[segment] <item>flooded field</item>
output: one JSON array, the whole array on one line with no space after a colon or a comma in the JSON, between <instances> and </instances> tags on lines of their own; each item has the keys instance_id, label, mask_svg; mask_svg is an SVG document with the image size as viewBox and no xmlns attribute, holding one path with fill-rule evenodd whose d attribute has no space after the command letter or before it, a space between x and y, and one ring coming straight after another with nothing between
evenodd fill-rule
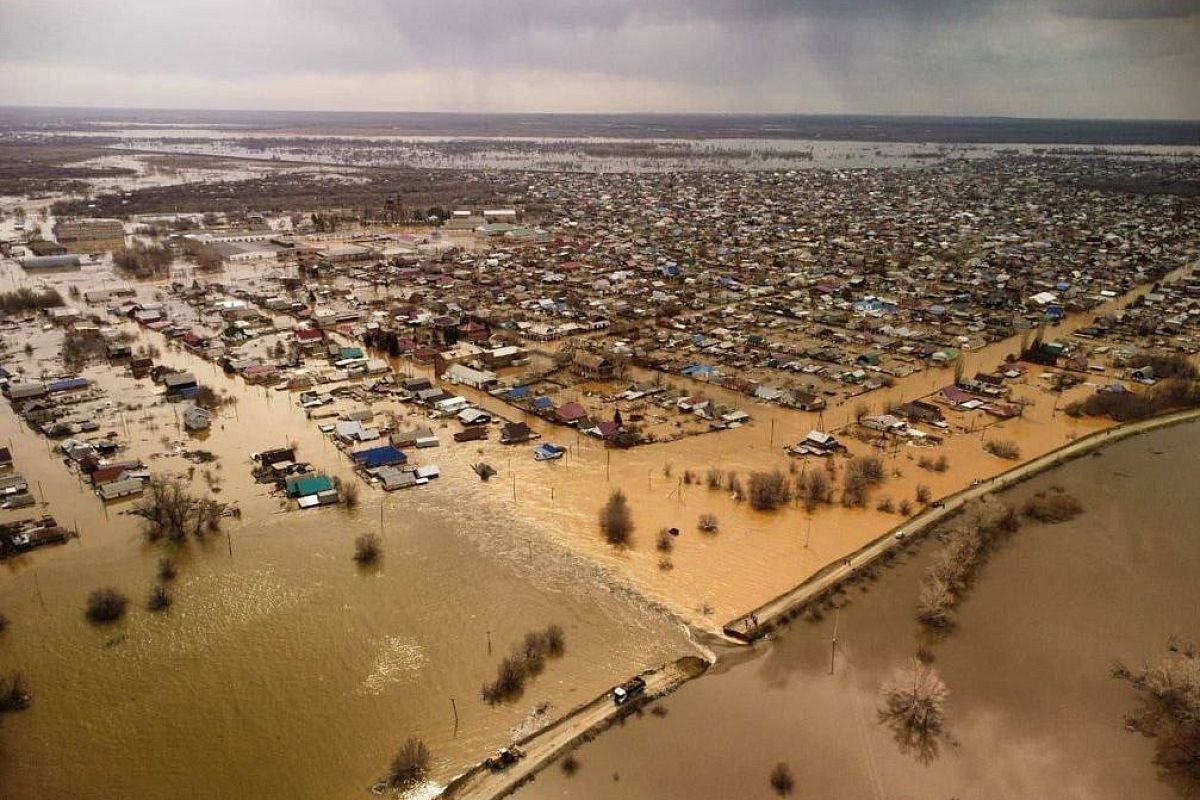
<instances>
[{"instance_id":1,"label":"flooded field","mask_svg":"<svg viewBox=\"0 0 1200 800\"><path fill-rule=\"evenodd\" d=\"M1133 692L1108 676L1117 660L1135 667L1161 655L1171 634L1186 642L1200 636L1194 611L1200 604L1200 550L1195 539L1200 496L1166 489L1200 468L1200 425L1194 423L1132 438L1031 480L1003 497L1014 502L1056 484L1081 499L1086 511L1073 521L1053 526L1029 523L992 557L961 608L958 629L942 642L929 643L913 620L919 581L936 548L927 543L864 589L850 587L848 606L818 622L796 622L752 650L726 654L717 668L640 715L577 750L574 774L553 765L515 796L524 800L560 798L686 797L691 798L774 797L767 777L777 761L789 763L799 798L985 798L1034 797L1165 800L1178 796L1175 786L1156 775L1152 742L1124 729L1123 716L1137 705ZM923 644L930 646L949 691L949 741L928 764L902 751L877 718L880 685ZM831 644L836 625L838 645L831 676Z\"/></svg>"},{"instance_id":2,"label":"flooded field","mask_svg":"<svg viewBox=\"0 0 1200 800\"><path fill-rule=\"evenodd\" d=\"M97 412L102 431L117 430L156 475L190 475L183 450L209 450L218 460L194 471L193 489L239 505L242 517L224 522L224 533L182 548L173 608L161 616L143 610L161 550L142 542L133 517L120 514L132 501L102 504L38 435L21 424L6 403L0 411L0 434L41 503L36 509L0 512L0 522L46 512L80 533L79 540L8 560L0 569L0 607L13 623L0 641L0 666L24 672L35 698L30 710L6 719L0 735L0 794L6 797L343 797L360 795L381 775L398 745L411 735L423 738L434 752L434 780L439 783L510 739L510 730L541 702L552 704L541 720L592 697L620 677L693 650L682 628L615 587L586 562L556 546L520 506L481 502L452 480L401 496L367 492L354 510L287 511L250 478L250 452L294 441L313 464L351 480L349 466L284 395L251 389L184 351L169 350L160 361L196 373L206 384L239 397L207 434L192 439L179 430L176 412L123 372L101 364L84 371L117 403L143 408ZM497 662L526 632L551 623L565 627L567 649L515 703L489 708L479 700L479 685L493 676ZM88 592L108 584L132 598L127 620L102 630L88 626L82 611ZM27 325L4 334L11 347L26 340L35 346L26 368L36 371L56 352L56 333ZM382 531L385 553L381 567L362 571L351 561L353 537L361 531ZM143 333L138 342L165 345L156 334Z\"/></svg>"},{"instance_id":3,"label":"flooded field","mask_svg":"<svg viewBox=\"0 0 1200 800\"><path fill-rule=\"evenodd\" d=\"M1126 159L1195 158L1200 152L1196 147L1163 145L1113 145L1102 148L1085 145L1039 145L1024 143L943 143L763 138L640 138L588 136L567 138L529 137L362 135L322 135L285 132L248 133L226 128L199 128L142 126L122 128L106 125L102 130L68 132L69 136L109 140L113 149L362 166L481 170L501 169L576 172L669 172L681 170L718 170L753 171L819 168L850 169L893 167L912 168L953 159L980 159L1005 154L1035 155L1052 152L1057 155L1085 157L1102 155Z\"/></svg>"}]
</instances>

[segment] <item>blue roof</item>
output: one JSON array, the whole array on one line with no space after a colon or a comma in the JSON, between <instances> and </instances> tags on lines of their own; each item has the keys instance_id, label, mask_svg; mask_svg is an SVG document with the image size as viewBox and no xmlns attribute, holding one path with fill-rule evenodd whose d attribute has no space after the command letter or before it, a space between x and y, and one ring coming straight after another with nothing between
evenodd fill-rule
<instances>
[{"instance_id":1,"label":"blue roof","mask_svg":"<svg viewBox=\"0 0 1200 800\"><path fill-rule=\"evenodd\" d=\"M507 399L512 400L517 400L525 398L529 393L529 386L520 386L518 387L513 387L506 392Z\"/></svg>"},{"instance_id":2,"label":"blue roof","mask_svg":"<svg viewBox=\"0 0 1200 800\"><path fill-rule=\"evenodd\" d=\"M553 401L548 397L543 396L536 398L532 401L532 405L536 408L541 409L553 408Z\"/></svg>"},{"instance_id":3,"label":"blue roof","mask_svg":"<svg viewBox=\"0 0 1200 800\"><path fill-rule=\"evenodd\" d=\"M372 468L406 463L407 458L403 452L390 444L366 450L358 451L352 454L354 460L367 468Z\"/></svg>"},{"instance_id":4,"label":"blue roof","mask_svg":"<svg viewBox=\"0 0 1200 800\"><path fill-rule=\"evenodd\" d=\"M53 393L53 392L73 390L87 387L90 383L86 378L75 377L75 378L62 379L50 383L47 387L47 391Z\"/></svg>"}]
</instances>

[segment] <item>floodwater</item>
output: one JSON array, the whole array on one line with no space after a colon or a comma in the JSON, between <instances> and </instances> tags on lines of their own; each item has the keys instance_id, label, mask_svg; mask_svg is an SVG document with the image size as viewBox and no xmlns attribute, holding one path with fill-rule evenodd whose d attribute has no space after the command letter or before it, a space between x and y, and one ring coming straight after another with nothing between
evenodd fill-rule
<instances>
[{"instance_id":1,"label":"floodwater","mask_svg":"<svg viewBox=\"0 0 1200 800\"><path fill-rule=\"evenodd\" d=\"M100 364L85 371L125 407L96 410L103 431L118 431L157 474L189 474L179 443L218 454L218 464L197 467L193 488L239 504L244 516L225 525L230 536L188 548L174 608L160 618L141 610L158 553L140 542L132 518L103 507L6 407L0 408L0 436L12 439L17 469L29 478L49 513L83 533L80 541L13 560L0 569L0 608L14 623L0 640L0 667L25 671L35 694L33 709L6 718L0 734L0 787L12 797L340 797L360 792L381 774L396 746L410 735L422 736L434 752L439 783L509 739L509 732L540 700L554 704L546 719L599 693L620 678L694 650L677 618L713 630L903 521L875 510L822 508L810 517L795 507L764 515L700 485L683 483L685 469L701 477L710 465L741 472L791 464L781 450L817 424L833 430L851 421L852 405L839 405L821 416L779 409L697 384L706 395L751 411L756 420L744 428L617 452L560 427L529 420L546 440L571 447L562 462L536 463L528 447L505 448L494 441L452 445L448 428L436 426L444 446L419 458L441 465L444 477L427 487L387 496L365 487L358 510L285 511L250 480L248 453L295 440L303 460L352 481L349 465L284 393L249 387L188 353L168 349L158 334L139 333L139 341L164 348L163 360L240 399L202 441L180 435L173 411L121 372ZM941 496L1012 465L982 453L984 437L1013 438L1027 459L1096 428L1099 422L1065 418L1032 376L1015 391L1031 400L1023 417L986 429L962 418L944 448L952 469L939 475L915 468L916 448L886 453L892 474L875 496L910 497L919 481ZM515 705L490 710L478 701L478 688L521 634L551 622L565 625L569 648ZM6 365L53 371L59 333L27 325L5 333ZM627 492L637 525L634 548L614 551L598 536L596 513L613 487ZM126 621L104 632L87 626L81 612L88 591L108 583L126 591L136 606ZM872 405L924 395L953 380L948 370L920 372L866 398ZM380 506L387 552L379 572L361 573L349 559L354 533L380 529ZM113 285L106 267L38 279L59 287ZM967 355L966 371L994 367L1015 345L1010 340ZM668 571L652 545L658 529L681 527ZM479 459L496 465L501 474L485 485L469 469ZM699 534L695 520L706 511L719 515L719 534ZM492 398L461 390L487 407L521 419L522 414ZM31 282L15 265L8 264L3 288ZM31 360L18 351L26 340L36 346ZM868 445L851 441L854 452L872 452Z\"/></svg>"},{"instance_id":2,"label":"floodwater","mask_svg":"<svg viewBox=\"0 0 1200 800\"><path fill-rule=\"evenodd\" d=\"M148 386L102 364L84 371L105 389L114 405L93 410L103 432L116 431L156 474L189 474L182 448L210 450L220 460L195 467L192 489L241 506L242 518L224 521L225 533L183 549L172 609L154 616L143 608L161 549L143 543L125 502L105 506L51 453L45 440L20 424L6 403L0 410L0 439L12 445L16 466L45 503L33 509L0 512L0 522L46 512L82 534L68 545L43 549L0 564L0 608L13 624L0 638L0 668L24 672L35 698L30 710L5 716L0 733L0 796L7 798L186 797L326 798L360 796L384 771L397 746L410 736L422 737L434 753L434 781L442 782L510 739L510 731L540 702L552 704L544 722L630 674L695 650L683 629L550 540L520 506L461 491L467 480L447 465L447 478L421 490L387 496L364 487L357 509L286 510L250 478L250 452L295 441L303 459L352 481L348 462L328 444L286 394L250 388L185 352L167 349L158 335L144 333L138 342L159 344L165 364L193 370L201 381L239 398L207 435L192 439L179 431L173 408L155 400ZM567 650L512 704L491 709L479 700L479 688L523 633L554 622L565 627ZM30 375L51 368L59 334L29 324L5 333L7 366L23 365ZM130 614L116 626L93 628L82 617L86 594L108 584L131 597ZM362 571L351 560L355 534L382 530L386 551L380 568ZM28 360L19 350L27 340L36 347Z\"/></svg>"},{"instance_id":3,"label":"floodwater","mask_svg":"<svg viewBox=\"0 0 1200 800\"><path fill-rule=\"evenodd\" d=\"M110 126L104 130L67 131L62 134L84 138L120 138L113 148L202 155L370 166L404 166L428 168L611 172L723 171L730 170L765 171L804 169L916 168L948 159L976 159L1011 153L1036 154L1051 148L1032 144L947 144L829 140L730 138L713 139L578 137L512 137L368 135L328 135L271 131L251 133L225 128L200 128L140 126L124 128ZM1100 149L1082 145L1061 145L1051 149L1059 155L1091 156L1101 152L1126 159L1163 158L1195 158L1200 152L1195 147L1114 145ZM627 149L642 145L671 148L667 151L646 156ZM613 146L612 154L596 154L586 148L595 145ZM278 139L279 145L263 144Z\"/></svg>"},{"instance_id":4,"label":"floodwater","mask_svg":"<svg viewBox=\"0 0 1200 800\"><path fill-rule=\"evenodd\" d=\"M1155 772L1152 741L1124 730L1123 716L1137 705L1134 692L1108 675L1117 660L1135 666L1163 655L1169 635L1194 643L1200 635L1195 612L1200 606L1200 543L1197 539L1200 498L1185 482L1200 469L1200 424L1192 423L1125 440L1032 480L1007 494L1013 503L1056 484L1081 499L1086 513L1060 526L1028 523L987 563L960 610L958 630L932 647L936 664L949 688L948 725L951 739L928 764L902 751L876 716L879 686L925 642L913 618L919 581L937 546L931 541L864 589L848 587L849 606L817 623L799 620L748 652L730 653L718 667L657 704L664 712L635 717L575 751L580 769L571 777L554 765L514 796L520 800L627 798L771 798L768 774L777 761L790 764L799 798L998 798L1031 797L1165 800L1179 795ZM831 676L831 639L836 628L838 647Z\"/></svg>"}]
</instances>

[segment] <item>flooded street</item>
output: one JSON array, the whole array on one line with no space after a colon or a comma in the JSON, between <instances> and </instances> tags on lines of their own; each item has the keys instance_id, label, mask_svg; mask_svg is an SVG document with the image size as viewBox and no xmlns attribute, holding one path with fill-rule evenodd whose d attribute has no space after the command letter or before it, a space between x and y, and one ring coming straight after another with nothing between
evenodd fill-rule
<instances>
[{"instance_id":1,"label":"flooded street","mask_svg":"<svg viewBox=\"0 0 1200 800\"><path fill-rule=\"evenodd\" d=\"M1073 521L1057 525L1028 524L990 559L961 608L958 631L930 647L949 690L948 725L951 740L927 766L904 752L877 719L879 685L926 641L913 620L919 581L936 548L929 542L867 587L849 587L850 606L818 623L799 621L752 650L730 653L707 675L656 704L664 710L635 717L574 752L579 769L572 777L553 765L515 796L521 799L650 797L771 798L768 774L776 762L788 762L796 779L796 797L869 798L1173 798L1176 791L1157 777L1151 741L1124 730L1123 716L1137 705L1133 691L1108 676L1116 660L1136 667L1159 656L1173 633L1186 643L1197 639L1195 608L1200 607L1200 548L1196 540L1200 496L1167 489L1200 466L1200 425L1193 423L1132 438L1039 476L1007 494L1015 502L1056 484L1079 498L1087 510ZM833 675L829 675L831 639L837 624L838 649Z\"/></svg>"}]
</instances>

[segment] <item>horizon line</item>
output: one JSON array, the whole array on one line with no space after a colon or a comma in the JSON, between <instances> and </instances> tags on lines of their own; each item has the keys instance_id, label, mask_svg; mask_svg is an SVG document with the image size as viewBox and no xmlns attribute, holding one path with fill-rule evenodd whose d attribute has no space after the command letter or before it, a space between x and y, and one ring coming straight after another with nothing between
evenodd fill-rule
<instances>
[{"instance_id":1,"label":"horizon line","mask_svg":"<svg viewBox=\"0 0 1200 800\"><path fill-rule=\"evenodd\" d=\"M998 114L960 114L928 113L757 111L463 111L316 109L214 108L119 105L42 105L0 103L0 110L16 109L98 111L182 112L201 113L326 114L388 115L392 114L513 117L517 116L658 117L684 116L707 117L865 118L953 120L1125 123L1144 123L1200 125L1200 119L1165 117L1088 117L1018 116Z\"/></svg>"}]
</instances>

